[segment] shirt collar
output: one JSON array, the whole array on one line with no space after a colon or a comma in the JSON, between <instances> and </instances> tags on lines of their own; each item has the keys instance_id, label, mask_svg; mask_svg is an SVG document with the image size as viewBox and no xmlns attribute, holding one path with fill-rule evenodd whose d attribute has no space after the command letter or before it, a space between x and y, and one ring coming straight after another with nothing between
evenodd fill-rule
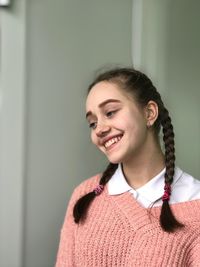
<instances>
[{"instance_id":1,"label":"shirt collar","mask_svg":"<svg viewBox=\"0 0 200 267\"><path fill-rule=\"evenodd\" d=\"M128 184L124 176L122 169L121 164L119 164L117 169L111 178L108 183L108 191L109 195L116 195L124 193L128 191L130 191L133 193L138 194L144 197L150 201L153 202L162 197L162 196L164 192L164 175L166 168L165 168L159 173L151 179L151 180L141 187L135 190ZM175 169L175 173L173 182L172 187L173 189L173 186L178 180L181 176L183 172L177 166Z\"/></svg>"}]
</instances>

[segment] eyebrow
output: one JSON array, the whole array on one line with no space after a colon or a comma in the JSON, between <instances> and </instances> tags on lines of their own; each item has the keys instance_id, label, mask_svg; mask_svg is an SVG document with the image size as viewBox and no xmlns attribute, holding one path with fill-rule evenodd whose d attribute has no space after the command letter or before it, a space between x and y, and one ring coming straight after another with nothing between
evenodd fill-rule
<instances>
[{"instance_id":1,"label":"eyebrow","mask_svg":"<svg viewBox=\"0 0 200 267\"><path fill-rule=\"evenodd\" d=\"M108 99L104 101L97 106L100 108L101 108L108 104L109 103L121 103L121 101L116 99ZM90 112L89 110L86 114L86 120L88 117L89 116L93 115L92 114L91 110Z\"/></svg>"}]
</instances>

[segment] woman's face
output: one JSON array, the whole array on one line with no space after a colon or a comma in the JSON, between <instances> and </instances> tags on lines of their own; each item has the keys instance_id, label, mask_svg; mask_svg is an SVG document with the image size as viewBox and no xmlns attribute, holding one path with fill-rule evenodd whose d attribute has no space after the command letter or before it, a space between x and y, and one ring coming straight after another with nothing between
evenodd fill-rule
<instances>
[{"instance_id":1,"label":"woman's face","mask_svg":"<svg viewBox=\"0 0 200 267\"><path fill-rule=\"evenodd\" d=\"M86 115L91 131L91 137L92 141L107 157L110 162L115 163L125 162L141 153L143 147L147 139L147 121L144 109L138 106L133 98L127 92L120 90L116 84L114 83L103 81L94 86L89 93L86 102Z\"/></svg>"}]
</instances>

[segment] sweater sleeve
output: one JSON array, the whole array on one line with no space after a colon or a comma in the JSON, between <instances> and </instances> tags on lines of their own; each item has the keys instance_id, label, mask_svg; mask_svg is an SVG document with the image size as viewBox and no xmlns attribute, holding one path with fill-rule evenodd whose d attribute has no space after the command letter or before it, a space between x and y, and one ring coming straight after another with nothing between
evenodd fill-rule
<instances>
[{"instance_id":1,"label":"sweater sleeve","mask_svg":"<svg viewBox=\"0 0 200 267\"><path fill-rule=\"evenodd\" d=\"M55 267L74 267L76 266L75 261L75 240L76 230L78 226L74 221L73 213L73 209L75 204L80 197L92 191L92 190L99 182L100 174L97 175L92 177L84 181L78 186L75 189L73 193L69 202L64 222L63 226L61 230L60 242L58 251L57 255L57 259Z\"/></svg>"},{"instance_id":2,"label":"sweater sleeve","mask_svg":"<svg viewBox=\"0 0 200 267\"><path fill-rule=\"evenodd\" d=\"M75 265L74 259L76 258L74 257L75 251L75 247L74 249L75 244L74 240L75 234L75 230L77 226L78 225L74 222L73 213L73 208L76 202L79 197L77 197L76 189L75 189L69 202L64 222L61 230L60 241L59 247L57 255L57 259L55 267L74 267Z\"/></svg>"}]
</instances>

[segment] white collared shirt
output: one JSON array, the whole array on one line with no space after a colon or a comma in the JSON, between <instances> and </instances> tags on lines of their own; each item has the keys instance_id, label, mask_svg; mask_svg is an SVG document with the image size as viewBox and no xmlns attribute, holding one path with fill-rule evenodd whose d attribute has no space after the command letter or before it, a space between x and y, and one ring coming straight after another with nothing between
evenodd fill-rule
<instances>
[{"instance_id":1,"label":"white collared shirt","mask_svg":"<svg viewBox=\"0 0 200 267\"><path fill-rule=\"evenodd\" d=\"M121 194L128 191L132 193L133 197L144 207L149 207L154 201L159 200L153 206L158 206L162 205L162 197L164 193L164 179L165 167L161 172L151 179L151 180L141 187L137 189L132 188L127 182L125 178L120 163L117 169L111 178L108 183L108 191L109 195L116 195ZM180 168L176 167L173 181L172 186L172 191L169 203L175 203L188 201L198 199L200 199L200 181L196 179L190 175L182 171Z\"/></svg>"}]
</instances>

